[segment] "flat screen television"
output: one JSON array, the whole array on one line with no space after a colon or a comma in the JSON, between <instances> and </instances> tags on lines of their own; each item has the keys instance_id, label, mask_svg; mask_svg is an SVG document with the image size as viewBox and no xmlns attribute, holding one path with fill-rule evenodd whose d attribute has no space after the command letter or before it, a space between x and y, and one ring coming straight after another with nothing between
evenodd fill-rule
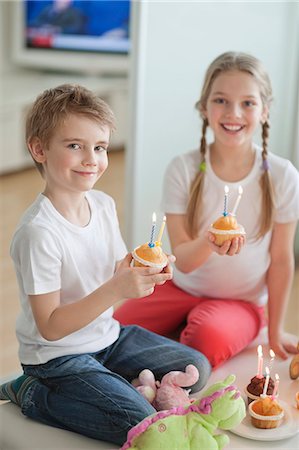
<instances>
[{"instance_id":1,"label":"flat screen television","mask_svg":"<svg viewBox=\"0 0 299 450\"><path fill-rule=\"evenodd\" d=\"M130 39L130 0L55 0L51 1L25 0L14 2L13 59L19 65L31 67L91 74L108 75L126 75L129 67Z\"/></svg>"}]
</instances>

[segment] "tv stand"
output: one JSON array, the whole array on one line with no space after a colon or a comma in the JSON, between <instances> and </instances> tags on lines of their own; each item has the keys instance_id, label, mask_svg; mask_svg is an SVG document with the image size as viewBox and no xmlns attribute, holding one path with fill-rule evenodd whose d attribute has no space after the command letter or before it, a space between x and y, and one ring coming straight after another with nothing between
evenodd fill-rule
<instances>
[{"instance_id":1,"label":"tv stand","mask_svg":"<svg viewBox=\"0 0 299 450\"><path fill-rule=\"evenodd\" d=\"M0 173L2 174L32 166L33 162L26 148L24 129L24 124L26 112L28 108L40 93L46 89L57 86L64 83L75 83L80 84L93 91L106 101L110 105L116 116L117 122L117 129L112 138L110 146L112 150L118 148L125 147L127 138L127 90L128 80L124 77L104 77L83 75L44 72L32 70L17 70L6 73L2 76L2 96L0 106L0 133L1 137L0 160Z\"/></svg>"}]
</instances>

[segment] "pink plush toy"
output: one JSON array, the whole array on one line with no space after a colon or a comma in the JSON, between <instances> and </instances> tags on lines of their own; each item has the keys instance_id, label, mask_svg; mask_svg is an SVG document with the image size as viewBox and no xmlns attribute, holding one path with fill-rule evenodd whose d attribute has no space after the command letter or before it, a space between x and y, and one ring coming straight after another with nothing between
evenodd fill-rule
<instances>
[{"instance_id":1,"label":"pink plush toy","mask_svg":"<svg viewBox=\"0 0 299 450\"><path fill-rule=\"evenodd\" d=\"M183 389L181 388L191 386L198 381L199 375L197 368L191 364L186 367L186 372L172 371L165 375L160 382L155 380L154 375L149 369L144 369L139 375L138 379L132 381L133 386L154 406L157 411L169 409L176 407L189 405L191 402L189 395L190 390Z\"/></svg>"}]
</instances>

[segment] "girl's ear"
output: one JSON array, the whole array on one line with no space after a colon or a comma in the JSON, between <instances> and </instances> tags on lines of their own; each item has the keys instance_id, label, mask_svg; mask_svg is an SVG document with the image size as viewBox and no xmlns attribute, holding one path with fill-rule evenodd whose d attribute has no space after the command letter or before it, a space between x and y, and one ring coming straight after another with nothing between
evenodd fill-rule
<instances>
[{"instance_id":1,"label":"girl's ear","mask_svg":"<svg viewBox=\"0 0 299 450\"><path fill-rule=\"evenodd\" d=\"M44 163L46 160L46 153L43 146L41 140L37 137L33 137L28 143L28 147L31 154L34 160L39 163Z\"/></svg>"}]
</instances>

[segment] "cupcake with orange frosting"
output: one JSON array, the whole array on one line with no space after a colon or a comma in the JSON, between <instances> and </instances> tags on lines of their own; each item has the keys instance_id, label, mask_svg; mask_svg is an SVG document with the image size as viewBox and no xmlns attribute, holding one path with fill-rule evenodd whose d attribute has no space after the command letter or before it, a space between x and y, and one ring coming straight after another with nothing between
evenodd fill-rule
<instances>
[{"instance_id":1,"label":"cupcake with orange frosting","mask_svg":"<svg viewBox=\"0 0 299 450\"><path fill-rule=\"evenodd\" d=\"M251 422L254 427L262 429L270 429L279 427L282 422L284 415L284 410L279 404L276 399L272 399L272 397L266 396L262 396L261 398L250 403L248 410L251 418Z\"/></svg>"},{"instance_id":2,"label":"cupcake with orange frosting","mask_svg":"<svg viewBox=\"0 0 299 450\"><path fill-rule=\"evenodd\" d=\"M226 214L228 215L223 215L216 220L211 226L209 230L215 237L214 243L219 246L222 246L227 240L231 240L236 237L239 237L247 235L242 225L238 224L237 220L235 216L231 214Z\"/></svg>"},{"instance_id":3,"label":"cupcake with orange frosting","mask_svg":"<svg viewBox=\"0 0 299 450\"><path fill-rule=\"evenodd\" d=\"M151 267L158 268L162 270L168 263L168 257L163 251L161 246L156 244L154 246L150 246L148 242L134 249L132 253L133 258L134 262L134 266L139 267Z\"/></svg>"}]
</instances>

